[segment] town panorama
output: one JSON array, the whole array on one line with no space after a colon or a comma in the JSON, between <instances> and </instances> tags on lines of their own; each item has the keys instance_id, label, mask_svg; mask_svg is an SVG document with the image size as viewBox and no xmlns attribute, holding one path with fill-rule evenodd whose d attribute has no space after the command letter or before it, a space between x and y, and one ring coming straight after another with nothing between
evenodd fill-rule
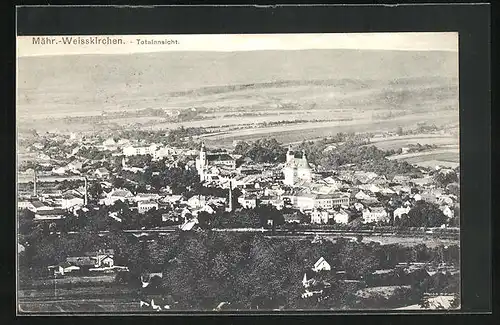
<instances>
[{"instance_id":1,"label":"town panorama","mask_svg":"<svg viewBox=\"0 0 500 325\"><path fill-rule=\"evenodd\" d=\"M19 313L163 313L197 311L386 310L460 309L459 235L460 189L458 102L458 52L450 50L340 49L205 51L28 56L18 58L17 139L17 268Z\"/></svg>"}]
</instances>

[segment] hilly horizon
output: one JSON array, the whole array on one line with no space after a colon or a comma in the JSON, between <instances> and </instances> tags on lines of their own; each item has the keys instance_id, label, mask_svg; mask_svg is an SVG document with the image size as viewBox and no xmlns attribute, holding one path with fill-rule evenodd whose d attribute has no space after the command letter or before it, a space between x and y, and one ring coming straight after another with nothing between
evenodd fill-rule
<instances>
[{"instance_id":1,"label":"hilly horizon","mask_svg":"<svg viewBox=\"0 0 500 325\"><path fill-rule=\"evenodd\" d=\"M217 86L268 84L293 81L306 84L323 80L366 80L399 85L398 79L404 84L416 80L423 84L437 81L446 86L458 84L458 53L441 51L339 50L266 51L234 52L164 52L112 55L35 56L18 58L18 94L17 103L19 116L64 111L71 112L108 109L128 101L135 102L145 99L167 97L182 94L186 96L192 95L194 90L205 88L217 92ZM334 82L324 85L334 87Z\"/></svg>"}]
</instances>

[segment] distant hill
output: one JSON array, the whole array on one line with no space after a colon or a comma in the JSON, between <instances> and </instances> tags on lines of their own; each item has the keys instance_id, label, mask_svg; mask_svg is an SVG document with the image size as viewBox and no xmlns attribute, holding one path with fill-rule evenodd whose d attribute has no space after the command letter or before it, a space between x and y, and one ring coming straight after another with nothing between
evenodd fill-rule
<instances>
[{"instance_id":1,"label":"distant hill","mask_svg":"<svg viewBox=\"0 0 500 325\"><path fill-rule=\"evenodd\" d=\"M262 84L277 82L349 79L354 80L378 80L399 84L398 79L443 79L456 83L458 76L458 55L454 52L430 51L426 52L412 51L338 50L305 50L301 51L203 52L170 52L115 55L82 55L35 57L23 57L18 59L18 115L22 116L47 111L69 112L93 110L103 110L128 101L137 102L143 98L167 100L169 96L190 95L192 90L209 87L209 94L221 86ZM227 91L227 87L221 90Z\"/></svg>"}]
</instances>

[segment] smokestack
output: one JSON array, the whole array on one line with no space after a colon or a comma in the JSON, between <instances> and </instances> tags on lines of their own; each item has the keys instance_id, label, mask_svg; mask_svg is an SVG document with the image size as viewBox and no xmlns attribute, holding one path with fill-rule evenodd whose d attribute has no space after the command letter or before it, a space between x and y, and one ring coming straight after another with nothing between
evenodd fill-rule
<instances>
[{"instance_id":1,"label":"smokestack","mask_svg":"<svg viewBox=\"0 0 500 325\"><path fill-rule=\"evenodd\" d=\"M85 206L88 204L88 200L87 183L87 177L84 177L84 204Z\"/></svg>"},{"instance_id":2,"label":"smokestack","mask_svg":"<svg viewBox=\"0 0 500 325\"><path fill-rule=\"evenodd\" d=\"M33 196L36 197L37 195L37 173L36 169L34 169L33 186Z\"/></svg>"},{"instance_id":3,"label":"smokestack","mask_svg":"<svg viewBox=\"0 0 500 325\"><path fill-rule=\"evenodd\" d=\"M230 180L229 183L229 212L232 212L233 211L233 207L232 192L232 180Z\"/></svg>"}]
</instances>

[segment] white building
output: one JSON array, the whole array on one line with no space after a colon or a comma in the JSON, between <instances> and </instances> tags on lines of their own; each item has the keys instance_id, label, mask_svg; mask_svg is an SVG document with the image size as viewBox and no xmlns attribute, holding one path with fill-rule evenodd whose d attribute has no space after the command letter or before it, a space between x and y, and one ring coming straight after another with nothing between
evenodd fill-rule
<instances>
[{"instance_id":1,"label":"white building","mask_svg":"<svg viewBox=\"0 0 500 325\"><path fill-rule=\"evenodd\" d=\"M74 161L75 162L71 162L66 165L66 169L74 173L80 173L80 171L83 167L83 163L82 162Z\"/></svg>"},{"instance_id":2,"label":"white building","mask_svg":"<svg viewBox=\"0 0 500 325\"><path fill-rule=\"evenodd\" d=\"M28 209L32 210L31 211L36 213L40 211L49 211L53 210L53 208L49 206L46 205L40 201L32 201L30 205L28 205Z\"/></svg>"},{"instance_id":3,"label":"white building","mask_svg":"<svg viewBox=\"0 0 500 325\"><path fill-rule=\"evenodd\" d=\"M192 230L195 225L198 224L198 219L196 218L192 218L194 219L188 220L183 224L178 227L183 231L188 231Z\"/></svg>"},{"instance_id":4,"label":"white building","mask_svg":"<svg viewBox=\"0 0 500 325\"><path fill-rule=\"evenodd\" d=\"M149 155L153 156L157 149L157 144L153 144L149 146L142 146L138 147L134 146L128 146L124 148L123 149L123 154L124 156L145 155Z\"/></svg>"},{"instance_id":5,"label":"white building","mask_svg":"<svg viewBox=\"0 0 500 325\"><path fill-rule=\"evenodd\" d=\"M67 169L66 167L61 167L63 166L55 168L52 169L52 173L58 175L62 175L66 174L68 170Z\"/></svg>"},{"instance_id":6,"label":"white building","mask_svg":"<svg viewBox=\"0 0 500 325\"><path fill-rule=\"evenodd\" d=\"M137 193L133 199L135 202L146 201L155 201L160 199L160 195L155 193Z\"/></svg>"},{"instance_id":7,"label":"white building","mask_svg":"<svg viewBox=\"0 0 500 325\"><path fill-rule=\"evenodd\" d=\"M416 201L418 201L422 200L422 196L421 195L417 193L418 194L413 195L413 199Z\"/></svg>"},{"instance_id":8,"label":"white building","mask_svg":"<svg viewBox=\"0 0 500 325\"><path fill-rule=\"evenodd\" d=\"M334 221L337 223L342 224L346 224L349 222L350 214L345 211L346 210L341 209L339 212L335 212L334 215Z\"/></svg>"},{"instance_id":9,"label":"white building","mask_svg":"<svg viewBox=\"0 0 500 325\"><path fill-rule=\"evenodd\" d=\"M321 209L314 209L311 213L311 223L316 224L327 224L330 218L330 214L325 210Z\"/></svg>"},{"instance_id":10,"label":"white building","mask_svg":"<svg viewBox=\"0 0 500 325\"><path fill-rule=\"evenodd\" d=\"M358 192L355 196L356 199L361 200L371 200L375 199L371 196L365 193L365 192L361 190L361 191Z\"/></svg>"},{"instance_id":11,"label":"white building","mask_svg":"<svg viewBox=\"0 0 500 325\"><path fill-rule=\"evenodd\" d=\"M63 197L57 200L59 204L62 209L69 209L74 206L80 206L84 204L84 200L83 196L78 196L70 193L66 193L68 194L63 195Z\"/></svg>"},{"instance_id":12,"label":"white building","mask_svg":"<svg viewBox=\"0 0 500 325\"><path fill-rule=\"evenodd\" d=\"M339 187L343 185L343 182L339 179L335 177L330 176L324 179L324 181L325 183L333 185L337 187Z\"/></svg>"},{"instance_id":13,"label":"white building","mask_svg":"<svg viewBox=\"0 0 500 325\"><path fill-rule=\"evenodd\" d=\"M243 208L252 209L256 208L257 204L257 197L254 195L243 195L239 197L238 198L238 202Z\"/></svg>"},{"instance_id":14,"label":"white building","mask_svg":"<svg viewBox=\"0 0 500 325\"><path fill-rule=\"evenodd\" d=\"M117 201L119 200L123 202L130 200L132 200L134 196L129 190L125 189L114 189L114 190L107 194L105 198L100 201L100 203L102 203L106 205L112 205Z\"/></svg>"},{"instance_id":15,"label":"white building","mask_svg":"<svg viewBox=\"0 0 500 325\"><path fill-rule=\"evenodd\" d=\"M444 215L449 219L453 218L454 216L454 211L449 206L445 205L446 206L441 206L440 208Z\"/></svg>"},{"instance_id":16,"label":"white building","mask_svg":"<svg viewBox=\"0 0 500 325\"><path fill-rule=\"evenodd\" d=\"M34 207L31 201L23 200L19 201L18 202L18 209L23 209L34 210Z\"/></svg>"},{"instance_id":17,"label":"white building","mask_svg":"<svg viewBox=\"0 0 500 325\"><path fill-rule=\"evenodd\" d=\"M172 148L167 147L163 147L153 152L153 159L157 160L162 159L166 157L170 157L176 154L176 151Z\"/></svg>"},{"instance_id":18,"label":"white building","mask_svg":"<svg viewBox=\"0 0 500 325\"><path fill-rule=\"evenodd\" d=\"M197 209L203 207L207 202L206 197L202 195L195 195L187 200L187 204L193 209Z\"/></svg>"},{"instance_id":19,"label":"white building","mask_svg":"<svg viewBox=\"0 0 500 325\"><path fill-rule=\"evenodd\" d=\"M316 272L323 271L330 271L331 269L331 267L329 263L322 257L320 257L316 263L314 265L312 269Z\"/></svg>"},{"instance_id":20,"label":"white building","mask_svg":"<svg viewBox=\"0 0 500 325\"><path fill-rule=\"evenodd\" d=\"M103 146L110 146L110 145L112 146L117 144L115 140L113 138L109 138L104 141L103 142Z\"/></svg>"},{"instance_id":21,"label":"white building","mask_svg":"<svg viewBox=\"0 0 500 325\"><path fill-rule=\"evenodd\" d=\"M355 204L354 202L354 207L358 212L363 210L364 209L364 205L362 203L356 202Z\"/></svg>"},{"instance_id":22,"label":"white building","mask_svg":"<svg viewBox=\"0 0 500 325\"><path fill-rule=\"evenodd\" d=\"M394 218L399 218L403 215L408 215L408 214L411 209L408 205L407 207L400 207L394 210L393 214Z\"/></svg>"},{"instance_id":23,"label":"white building","mask_svg":"<svg viewBox=\"0 0 500 325\"><path fill-rule=\"evenodd\" d=\"M301 210L312 210L315 206L315 200L317 195L315 194L304 193L296 196L294 200L291 202L295 202L296 207L300 209Z\"/></svg>"},{"instance_id":24,"label":"white building","mask_svg":"<svg viewBox=\"0 0 500 325\"><path fill-rule=\"evenodd\" d=\"M137 208L139 213L145 213L150 210L153 209L159 210L158 209L159 206L157 202L153 201L139 201L137 204Z\"/></svg>"},{"instance_id":25,"label":"white building","mask_svg":"<svg viewBox=\"0 0 500 325\"><path fill-rule=\"evenodd\" d=\"M363 223L367 223L384 221L386 220L388 215L386 210L384 208L380 207L375 207L371 208L367 208L363 210L363 214L362 215L363 219Z\"/></svg>"},{"instance_id":26,"label":"white building","mask_svg":"<svg viewBox=\"0 0 500 325\"><path fill-rule=\"evenodd\" d=\"M315 208L330 209L336 206L348 206L350 201L349 196L337 193L331 194L317 194L303 193L295 196L291 201L295 203L296 207L302 210L311 210Z\"/></svg>"},{"instance_id":27,"label":"white building","mask_svg":"<svg viewBox=\"0 0 500 325\"><path fill-rule=\"evenodd\" d=\"M97 169L96 170L94 173L95 176L102 179L108 178L110 175L109 171L106 168L102 167Z\"/></svg>"},{"instance_id":28,"label":"white building","mask_svg":"<svg viewBox=\"0 0 500 325\"><path fill-rule=\"evenodd\" d=\"M209 204L205 204L204 206L198 209L193 211L192 214L195 217L197 217L200 212L205 212L209 214L214 214L216 212L213 207Z\"/></svg>"}]
</instances>

